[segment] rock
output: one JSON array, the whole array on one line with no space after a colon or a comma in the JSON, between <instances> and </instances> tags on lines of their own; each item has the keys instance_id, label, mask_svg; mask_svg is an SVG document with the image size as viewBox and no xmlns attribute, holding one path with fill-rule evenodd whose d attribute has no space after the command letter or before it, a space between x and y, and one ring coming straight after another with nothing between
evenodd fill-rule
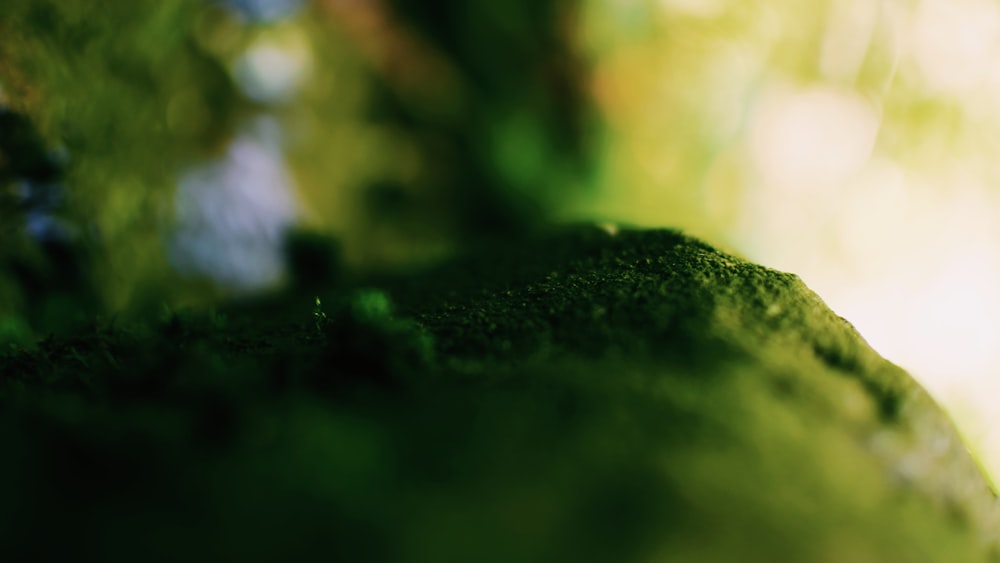
<instances>
[{"instance_id":1,"label":"rock","mask_svg":"<svg viewBox=\"0 0 1000 563\"><path fill-rule=\"evenodd\" d=\"M518 246L492 249L414 280L398 294L410 304L408 310L432 335L452 368L479 384L491 409L473 416L488 442L502 436L487 468L476 466L473 474L487 473L493 494L508 497L487 508L456 484L443 489L440 500L479 519L492 508L496 521L481 521L482 528L517 534L533 534L560 556L538 560L650 561L1000 561L1000 505L947 416L907 373L875 353L849 323L835 314L795 276L755 265L673 231L621 231L614 235L596 228L577 228ZM430 511L426 525L448 538L458 534ZM534 559L521 552L510 561ZM433 295L419 289L437 285Z\"/></svg>"},{"instance_id":2,"label":"rock","mask_svg":"<svg viewBox=\"0 0 1000 563\"><path fill-rule=\"evenodd\" d=\"M274 329L274 314L245 325L239 319L175 317L173 332L104 328L68 339L47 338L34 351L0 352L0 439L7 455L0 469L0 543L13 560L162 560L476 562L987 562L1000 560L1000 505L945 414L905 372L880 357L795 276L763 268L672 231L608 231L577 226L490 246L429 271L372 282L379 290L287 297L308 307L298 322Z\"/></svg>"}]
</instances>

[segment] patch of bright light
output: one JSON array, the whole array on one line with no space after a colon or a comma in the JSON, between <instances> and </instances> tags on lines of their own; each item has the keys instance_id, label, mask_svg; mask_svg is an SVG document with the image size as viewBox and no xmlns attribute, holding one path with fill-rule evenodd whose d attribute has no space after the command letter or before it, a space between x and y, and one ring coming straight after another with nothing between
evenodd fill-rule
<instances>
[{"instance_id":1,"label":"patch of bright light","mask_svg":"<svg viewBox=\"0 0 1000 563\"><path fill-rule=\"evenodd\" d=\"M923 0L914 18L911 33L913 55L923 78L929 87L952 94L971 93L988 78L982 63L996 60L1000 53L1000 6L990 0Z\"/></svg>"},{"instance_id":2,"label":"patch of bright light","mask_svg":"<svg viewBox=\"0 0 1000 563\"><path fill-rule=\"evenodd\" d=\"M861 268L884 271L881 266L894 267L893 262L885 259L886 255L893 255L906 246L912 239L909 232L912 228L910 209L911 203L905 170L897 162L876 158L869 162L852 183L847 184L840 193L839 213L846 219L836 222L842 254L849 257Z\"/></svg>"},{"instance_id":3,"label":"patch of bright light","mask_svg":"<svg viewBox=\"0 0 1000 563\"><path fill-rule=\"evenodd\" d=\"M291 190L291 180L285 168L277 137L280 133L273 121L261 119L232 141L222 158L188 170L180 177L176 197L176 226L167 243L169 258L177 270L185 275L209 277L223 286L242 291L259 289L277 283L283 274L282 240L286 230L296 219L298 214Z\"/></svg>"},{"instance_id":4,"label":"patch of bright light","mask_svg":"<svg viewBox=\"0 0 1000 563\"><path fill-rule=\"evenodd\" d=\"M820 72L829 79L848 82L853 80L858 75L872 42L879 15L880 7L878 3L871 0L843 0L830 3L826 32L823 39L819 64Z\"/></svg>"},{"instance_id":5,"label":"patch of bright light","mask_svg":"<svg viewBox=\"0 0 1000 563\"><path fill-rule=\"evenodd\" d=\"M285 102L294 96L310 69L311 61L309 46L301 33L293 29L287 29L280 33L265 35L252 44L237 61L234 68L234 79L246 96L258 102L275 104Z\"/></svg>"},{"instance_id":6,"label":"patch of bright light","mask_svg":"<svg viewBox=\"0 0 1000 563\"><path fill-rule=\"evenodd\" d=\"M871 154L879 126L879 118L873 107L861 96L854 91L831 87L817 86L800 90L778 87L765 94L754 110L750 133L750 151L765 183L790 192L824 189L842 182L861 168Z\"/></svg>"},{"instance_id":7,"label":"patch of bright light","mask_svg":"<svg viewBox=\"0 0 1000 563\"><path fill-rule=\"evenodd\" d=\"M745 42L733 41L719 48L710 56L706 64L705 92L702 97L707 115L707 130L720 145L729 142L741 133L754 86L765 65L763 57Z\"/></svg>"},{"instance_id":8,"label":"patch of bright light","mask_svg":"<svg viewBox=\"0 0 1000 563\"><path fill-rule=\"evenodd\" d=\"M974 377L988 369L996 356L996 343L1000 342L1000 328L995 321L1000 315L995 295L1000 283L997 265L992 255L974 247L957 251L958 255L950 262L942 265L941 273L935 278L924 283L913 301L914 321L906 332L910 338L907 360L924 370L939 377L954 378L956 373L965 378Z\"/></svg>"}]
</instances>

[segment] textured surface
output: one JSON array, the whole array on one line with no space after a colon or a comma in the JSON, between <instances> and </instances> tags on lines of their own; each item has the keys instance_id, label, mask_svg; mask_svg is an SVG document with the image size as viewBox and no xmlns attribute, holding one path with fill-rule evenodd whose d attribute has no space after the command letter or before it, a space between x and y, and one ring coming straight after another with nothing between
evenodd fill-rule
<instances>
[{"instance_id":1,"label":"textured surface","mask_svg":"<svg viewBox=\"0 0 1000 563\"><path fill-rule=\"evenodd\" d=\"M677 493L688 501L682 519L714 534L714 542L680 533L675 541L694 559L740 543L739 553L758 553L761 561L796 554L793 560L926 560L998 557L1000 507L945 415L905 372L878 356L845 320L837 316L795 276L756 266L670 231L624 231L615 235L586 227L505 252L495 250L432 275L452 278L458 288L412 308L448 356L466 358L468 371L490 373L503 364L541 366L561 372L570 385L593 385L615 403L626 427L641 428L648 443L663 451L660 466ZM630 388L650 410L633 409L621 395ZM459 280L485 280L478 286L464 286Z\"/></svg>"},{"instance_id":2,"label":"textured surface","mask_svg":"<svg viewBox=\"0 0 1000 563\"><path fill-rule=\"evenodd\" d=\"M328 293L310 314L313 296L286 296L292 320L175 315L148 327L110 328L0 354L0 437L9 454L0 471L0 540L14 555L107 560L332 560L430 562L455 561L816 561L1000 561L998 504L940 408L901 370L881 358L794 276L756 266L671 231L607 231L579 226L522 241L501 243L426 272Z\"/></svg>"}]
</instances>

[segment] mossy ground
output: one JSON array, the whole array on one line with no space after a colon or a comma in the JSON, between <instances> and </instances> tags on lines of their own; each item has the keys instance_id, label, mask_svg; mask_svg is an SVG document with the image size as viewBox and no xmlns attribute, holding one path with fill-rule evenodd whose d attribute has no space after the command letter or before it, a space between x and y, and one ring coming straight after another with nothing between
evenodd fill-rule
<instances>
[{"instance_id":1,"label":"mossy ground","mask_svg":"<svg viewBox=\"0 0 1000 563\"><path fill-rule=\"evenodd\" d=\"M996 502L944 416L907 375L881 358L796 278L754 265L671 231L624 231L615 235L587 226L486 247L429 271L346 283L317 295L301 291L220 313L170 313L156 323L97 327L70 337L46 339L30 349L11 347L0 356L0 435L7 457L0 470L0 523L5 551L18 558L125 560L576 561L997 561L1000 523Z\"/></svg>"}]
</instances>

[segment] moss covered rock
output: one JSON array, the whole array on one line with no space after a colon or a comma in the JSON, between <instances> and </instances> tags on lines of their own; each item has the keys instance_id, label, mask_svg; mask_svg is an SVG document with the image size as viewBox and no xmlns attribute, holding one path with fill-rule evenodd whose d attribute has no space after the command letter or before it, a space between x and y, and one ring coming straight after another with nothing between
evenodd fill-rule
<instances>
[{"instance_id":1,"label":"moss covered rock","mask_svg":"<svg viewBox=\"0 0 1000 563\"><path fill-rule=\"evenodd\" d=\"M315 309L291 323L243 325L214 316L206 322L174 317L158 330L100 332L3 355L5 413L0 435L16 460L0 467L0 538L13 553L52 557L61 549L102 560L297 559L422 562L465 561L763 561L1000 561L1000 506L948 419L908 374L880 357L796 277L752 264L672 231L609 231L577 227L488 247L427 272L372 281L378 290L293 298Z\"/></svg>"},{"instance_id":2,"label":"moss covered rock","mask_svg":"<svg viewBox=\"0 0 1000 563\"><path fill-rule=\"evenodd\" d=\"M552 461L574 459L580 473L607 471L608 479L636 488L628 492L581 483L576 491L581 497L604 494L626 504L596 509L578 544L582 554L595 553L592 541L609 547L624 536L620 525L648 540L639 560L658 552L671 561L740 560L850 561L854 560L905 561L982 560L997 556L1000 507L942 410L905 372L874 353L848 322L834 314L796 276L762 268L671 231L625 231L615 234L587 228L561 232L543 240L495 249L431 274L432 279L451 279L455 288L417 299L425 278L414 281L411 312L432 334L456 370L518 386L538 398L526 440L537 441L540 429L563 426L566 430L541 449ZM637 470L649 481L639 486L633 477Z\"/></svg>"}]
</instances>

